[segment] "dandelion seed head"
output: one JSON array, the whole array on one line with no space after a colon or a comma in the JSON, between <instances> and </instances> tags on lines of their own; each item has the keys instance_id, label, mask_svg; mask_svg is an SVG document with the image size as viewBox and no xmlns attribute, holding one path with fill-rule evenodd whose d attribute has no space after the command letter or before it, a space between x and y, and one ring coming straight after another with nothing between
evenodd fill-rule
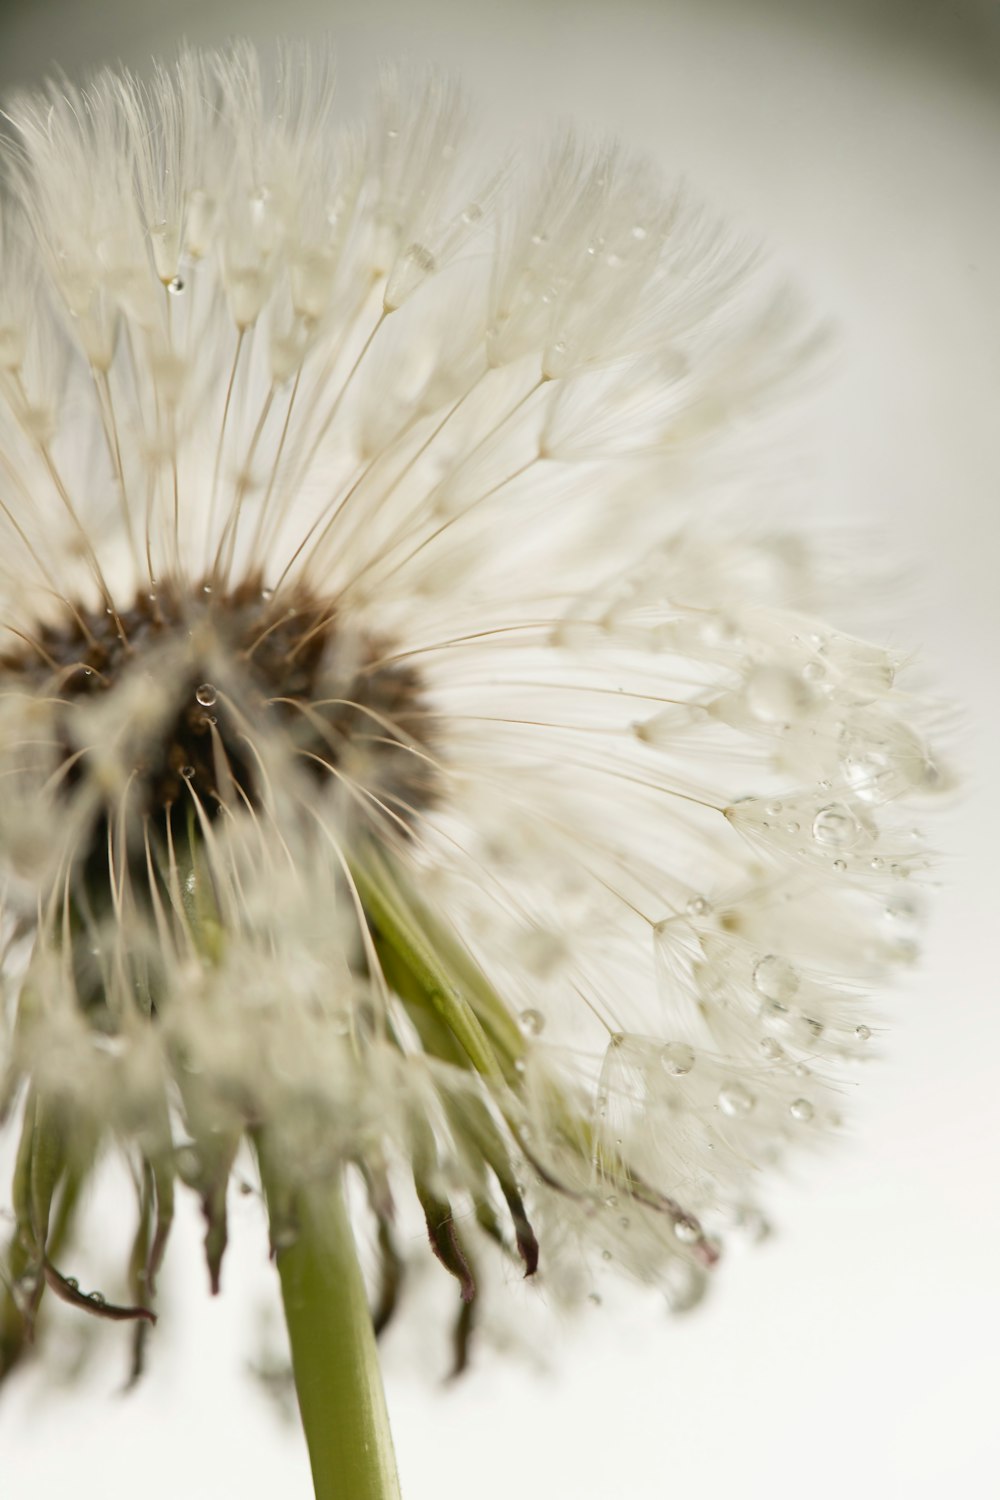
<instances>
[{"instance_id":1,"label":"dandelion seed head","mask_svg":"<svg viewBox=\"0 0 1000 1500\"><path fill-rule=\"evenodd\" d=\"M145 83L114 73L12 102L0 215L0 841L7 1006L2 1103L23 1108L25 1160L60 1120L86 1120L88 1148L59 1158L61 1180L92 1170L101 1139L118 1141L141 1182L137 1303L156 1279L175 1178L201 1197L212 1285L221 1277L227 1183L240 1142L266 1131L289 1182L357 1168L389 1264L398 1202L423 1208L432 1249L471 1299L490 1240L556 1291L587 1293L602 1266L656 1283L679 1308L698 1300L730 1225L754 1220L758 1169L819 1142L838 1117L841 1085L873 1034L867 990L913 949L912 900L928 860L907 808L948 785L893 655L812 618L819 571L799 538L751 536L715 505L744 430L801 370L817 339L786 293L770 294L757 261L640 161L566 137L518 168L479 172L462 95L445 80L387 69L367 122L337 121L326 60L290 52L270 84L250 47L217 54L188 53ZM25 1333L49 1257L49 1202L18 1205L13 1274ZM273 1205L272 1239L295 1234Z\"/></svg>"}]
</instances>

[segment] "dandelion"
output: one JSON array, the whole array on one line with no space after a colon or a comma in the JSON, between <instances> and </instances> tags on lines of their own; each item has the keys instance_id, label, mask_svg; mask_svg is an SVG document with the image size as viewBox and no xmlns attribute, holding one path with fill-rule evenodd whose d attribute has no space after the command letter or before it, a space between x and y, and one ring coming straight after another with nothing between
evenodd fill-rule
<instances>
[{"instance_id":1,"label":"dandelion","mask_svg":"<svg viewBox=\"0 0 1000 1500\"><path fill-rule=\"evenodd\" d=\"M227 1194L239 1152L253 1151L265 1196L317 1495L397 1493L372 1332L392 1316L405 1269L396 1220L422 1210L431 1249L456 1282L455 1364L462 1366L490 1257L504 1257L563 1297L585 1294L606 1266L661 1288L676 1307L696 1301L728 1229L756 1215L758 1169L821 1143L840 1114L840 1086L877 1035L865 990L890 963L906 957L924 853L907 807L944 784L890 654L813 619L818 577L800 544L725 522L739 440L812 346L786 294L766 294L755 256L725 239L639 160L562 137L533 164L476 177L461 97L443 80L387 71L367 125L337 127L325 62L289 53L270 89L248 47L217 55L186 54L147 84L111 73L11 105L0 225L0 863L5 1016L0 1107L20 1133L0 1325L0 1370L12 1369L40 1332L44 1293L98 1316L134 1321L133 1373L144 1359L178 1182L201 1199L212 1289L223 1276ZM136 1222L122 1250L124 1296L82 1289L70 1273L80 1193L108 1151L123 1153L137 1182ZM354 1234L377 1245L363 1279Z\"/></svg>"}]
</instances>

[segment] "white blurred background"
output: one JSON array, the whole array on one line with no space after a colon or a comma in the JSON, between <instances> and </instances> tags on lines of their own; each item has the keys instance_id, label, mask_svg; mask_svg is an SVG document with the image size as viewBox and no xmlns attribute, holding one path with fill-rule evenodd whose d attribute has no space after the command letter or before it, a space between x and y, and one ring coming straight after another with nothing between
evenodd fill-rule
<instances>
[{"instance_id":1,"label":"white blurred background","mask_svg":"<svg viewBox=\"0 0 1000 1500\"><path fill-rule=\"evenodd\" d=\"M1000 878L1000 606L1000 184L1000 7L992 0L786 0L557 0L369 0L363 9L328 0L130 0L0 0L0 90L119 59L140 69L182 39L213 44L238 31L266 44L276 35L332 36L351 103L380 57L405 55L446 64L464 76L489 130L500 138L566 116L614 132L681 172L737 227L764 239L840 335L830 380L803 417L809 483L785 507L797 524L865 523L872 553L911 564L918 584L881 603L892 641L922 648L925 673L964 709L955 747L967 792L934 835L946 851L922 968L892 996L884 1062L865 1070L845 1145L770 1194L777 1235L758 1247L733 1249L704 1308L673 1321L647 1296L591 1308L560 1349L542 1349L548 1368L481 1355L464 1382L445 1388L441 1347L400 1341L388 1350L389 1396L406 1500L709 1497L989 1497L998 1483L1000 1156ZM121 1352L98 1359L84 1387L46 1395L32 1374L14 1380L0 1403L0 1472L4 1497L222 1500L311 1494L302 1439L246 1367L260 1356L259 1312L271 1289L262 1229L249 1202L238 1206L223 1298L207 1298L195 1210L177 1228L169 1258L167 1333L140 1390L121 1397Z\"/></svg>"}]
</instances>

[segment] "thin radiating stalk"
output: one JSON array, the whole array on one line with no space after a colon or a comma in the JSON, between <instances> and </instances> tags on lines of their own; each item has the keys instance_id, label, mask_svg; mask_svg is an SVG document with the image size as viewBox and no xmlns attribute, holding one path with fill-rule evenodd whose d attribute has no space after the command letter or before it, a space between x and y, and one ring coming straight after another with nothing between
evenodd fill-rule
<instances>
[{"instance_id":1,"label":"thin radiating stalk","mask_svg":"<svg viewBox=\"0 0 1000 1500\"><path fill-rule=\"evenodd\" d=\"M299 1406L310 1458L316 1500L399 1500L400 1492L373 1325L341 1183L334 1180L286 1191L264 1144L257 1145L272 1224L272 1236L280 1242L276 1254Z\"/></svg>"}]
</instances>

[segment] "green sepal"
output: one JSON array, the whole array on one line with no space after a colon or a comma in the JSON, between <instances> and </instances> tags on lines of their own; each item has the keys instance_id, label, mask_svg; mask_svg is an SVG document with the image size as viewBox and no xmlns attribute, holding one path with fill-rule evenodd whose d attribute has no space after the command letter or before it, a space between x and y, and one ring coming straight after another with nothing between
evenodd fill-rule
<instances>
[{"instance_id":1,"label":"green sepal","mask_svg":"<svg viewBox=\"0 0 1000 1500\"><path fill-rule=\"evenodd\" d=\"M453 935L448 932L407 883L398 866L383 851L368 844L352 865L352 872L367 918L383 953L392 952L399 966L413 980L412 995L421 997L449 1031L469 1064L487 1080L514 1087L518 1077L518 1063L523 1061L524 1041L519 1025L472 958Z\"/></svg>"}]
</instances>

